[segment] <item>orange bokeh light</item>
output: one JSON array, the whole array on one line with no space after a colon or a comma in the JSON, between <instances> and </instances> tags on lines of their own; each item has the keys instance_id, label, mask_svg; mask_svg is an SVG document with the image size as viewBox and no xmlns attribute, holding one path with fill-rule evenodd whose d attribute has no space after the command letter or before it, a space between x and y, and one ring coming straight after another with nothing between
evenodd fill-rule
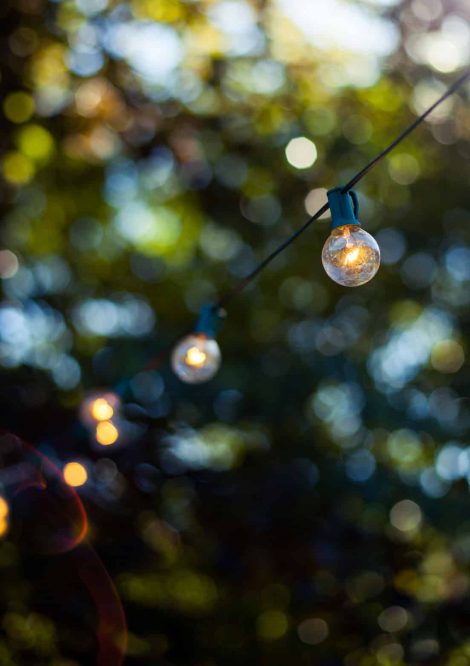
<instances>
[{"instance_id":1,"label":"orange bokeh light","mask_svg":"<svg viewBox=\"0 0 470 666\"><path fill-rule=\"evenodd\" d=\"M0 496L0 521L4 521L6 518L9 512L9 506L7 502L4 498Z\"/></svg>"},{"instance_id":2,"label":"orange bokeh light","mask_svg":"<svg viewBox=\"0 0 470 666\"><path fill-rule=\"evenodd\" d=\"M114 409L111 405L106 398L98 398L93 401L91 408L91 414L93 418L97 421L106 421L112 418L114 414Z\"/></svg>"},{"instance_id":3,"label":"orange bokeh light","mask_svg":"<svg viewBox=\"0 0 470 666\"><path fill-rule=\"evenodd\" d=\"M102 421L96 425L96 438L97 442L103 446L108 446L114 444L117 440L119 436L119 432L116 426L110 421Z\"/></svg>"},{"instance_id":4,"label":"orange bokeh light","mask_svg":"<svg viewBox=\"0 0 470 666\"><path fill-rule=\"evenodd\" d=\"M86 469L81 463L75 462L71 462L66 464L63 470L63 476L65 481L68 485L73 487L77 487L81 486L85 484L88 478L88 474Z\"/></svg>"}]
</instances>

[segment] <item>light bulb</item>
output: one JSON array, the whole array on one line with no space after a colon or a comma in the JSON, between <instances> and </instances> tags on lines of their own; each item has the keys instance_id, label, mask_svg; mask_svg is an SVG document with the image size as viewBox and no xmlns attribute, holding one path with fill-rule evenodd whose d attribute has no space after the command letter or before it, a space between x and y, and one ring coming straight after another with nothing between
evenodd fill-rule
<instances>
[{"instance_id":1,"label":"light bulb","mask_svg":"<svg viewBox=\"0 0 470 666\"><path fill-rule=\"evenodd\" d=\"M110 419L114 414L114 408L106 398L101 397L94 400L91 406L91 414L94 420L98 421L102 421Z\"/></svg>"},{"instance_id":2,"label":"light bulb","mask_svg":"<svg viewBox=\"0 0 470 666\"><path fill-rule=\"evenodd\" d=\"M66 483L70 486L75 487L79 487L85 484L88 478L88 474L86 469L81 463L77 462L70 462L65 465L63 472L63 476Z\"/></svg>"},{"instance_id":3,"label":"light bulb","mask_svg":"<svg viewBox=\"0 0 470 666\"><path fill-rule=\"evenodd\" d=\"M200 383L210 380L217 372L221 363L221 354L219 346L216 340L202 333L193 333L183 338L175 347L172 354L172 367L177 376L183 381L187 383Z\"/></svg>"},{"instance_id":4,"label":"light bulb","mask_svg":"<svg viewBox=\"0 0 470 666\"><path fill-rule=\"evenodd\" d=\"M83 401L80 408L80 418L83 424L89 427L94 427L96 423L109 420L118 413L120 406L120 399L114 392L94 392L86 397Z\"/></svg>"},{"instance_id":5,"label":"light bulb","mask_svg":"<svg viewBox=\"0 0 470 666\"><path fill-rule=\"evenodd\" d=\"M110 446L116 443L118 439L120 434L118 429L114 423L110 421L101 421L96 424L95 432L95 436L97 443L103 446Z\"/></svg>"},{"instance_id":6,"label":"light bulb","mask_svg":"<svg viewBox=\"0 0 470 666\"><path fill-rule=\"evenodd\" d=\"M332 280L344 286L353 287L365 284L375 276L380 264L380 249L374 238L357 224L346 224L333 229L322 250L322 262L326 272Z\"/></svg>"}]
</instances>

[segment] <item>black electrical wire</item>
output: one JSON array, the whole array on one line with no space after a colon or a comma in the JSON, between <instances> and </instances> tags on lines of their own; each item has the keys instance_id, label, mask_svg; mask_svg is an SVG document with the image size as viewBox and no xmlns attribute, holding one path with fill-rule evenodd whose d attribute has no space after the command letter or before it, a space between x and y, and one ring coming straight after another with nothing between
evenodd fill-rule
<instances>
[{"instance_id":1,"label":"black electrical wire","mask_svg":"<svg viewBox=\"0 0 470 666\"><path fill-rule=\"evenodd\" d=\"M341 191L345 193L351 189L377 164L412 132L417 127L443 102L459 89L470 77L470 70L468 70L459 78L426 110L419 116L394 140L345 184ZM286 239L248 274L221 296L214 308L220 310L224 310L230 301L256 279L259 274L281 253L309 228L312 223L319 219L322 214L329 210L329 203L326 203L296 231Z\"/></svg>"}]
</instances>

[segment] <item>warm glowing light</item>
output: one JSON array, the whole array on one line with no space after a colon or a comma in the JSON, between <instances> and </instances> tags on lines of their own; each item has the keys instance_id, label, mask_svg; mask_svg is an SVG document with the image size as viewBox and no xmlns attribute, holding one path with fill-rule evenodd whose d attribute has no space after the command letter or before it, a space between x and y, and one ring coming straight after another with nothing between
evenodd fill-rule
<instances>
[{"instance_id":1,"label":"warm glowing light","mask_svg":"<svg viewBox=\"0 0 470 666\"><path fill-rule=\"evenodd\" d=\"M353 287L365 284L376 274L380 264L380 249L375 239L357 224L349 224L335 228L325 243L322 253L322 262L325 270L331 279L344 286Z\"/></svg>"},{"instance_id":2,"label":"warm glowing light","mask_svg":"<svg viewBox=\"0 0 470 666\"><path fill-rule=\"evenodd\" d=\"M200 383L211 379L219 369L221 361L221 356L220 349L215 339L209 337L203 334L196 333L187 336L180 341L173 350L172 357L172 367L177 376L183 381L187 383Z\"/></svg>"},{"instance_id":3,"label":"warm glowing light","mask_svg":"<svg viewBox=\"0 0 470 666\"><path fill-rule=\"evenodd\" d=\"M120 400L117 394L110 391L96 391L86 397L83 401L80 408L80 417L83 424L94 429L97 423L103 421L108 421L117 415L120 407Z\"/></svg>"},{"instance_id":4,"label":"warm glowing light","mask_svg":"<svg viewBox=\"0 0 470 666\"><path fill-rule=\"evenodd\" d=\"M2 537L7 533L8 527L8 521L5 519L1 519L0 522L0 537Z\"/></svg>"},{"instance_id":5,"label":"warm glowing light","mask_svg":"<svg viewBox=\"0 0 470 666\"><path fill-rule=\"evenodd\" d=\"M4 498L0 496L0 519L1 521L5 520L9 512L9 506L7 502Z\"/></svg>"},{"instance_id":6,"label":"warm glowing light","mask_svg":"<svg viewBox=\"0 0 470 666\"><path fill-rule=\"evenodd\" d=\"M185 362L189 365L195 367L202 367L206 361L208 355L203 351L194 346L195 347L190 347L186 353Z\"/></svg>"},{"instance_id":7,"label":"warm glowing light","mask_svg":"<svg viewBox=\"0 0 470 666\"><path fill-rule=\"evenodd\" d=\"M86 469L81 463L77 462L70 462L65 465L63 472L63 476L66 483L70 486L74 487L78 487L83 486L86 482L88 478L88 474Z\"/></svg>"},{"instance_id":8,"label":"warm glowing light","mask_svg":"<svg viewBox=\"0 0 470 666\"><path fill-rule=\"evenodd\" d=\"M117 440L119 436L119 432L116 426L110 421L103 421L97 424L95 436L98 443L103 446L108 446L114 444Z\"/></svg>"},{"instance_id":9,"label":"warm glowing light","mask_svg":"<svg viewBox=\"0 0 470 666\"><path fill-rule=\"evenodd\" d=\"M114 414L114 410L111 404L104 398L98 398L94 400L91 406L91 414L93 418L97 421L105 421L111 419Z\"/></svg>"},{"instance_id":10,"label":"warm glowing light","mask_svg":"<svg viewBox=\"0 0 470 666\"><path fill-rule=\"evenodd\" d=\"M344 263L348 265L350 265L356 262L360 254L360 252L359 248L355 248L346 253L346 254L344 258Z\"/></svg>"}]
</instances>

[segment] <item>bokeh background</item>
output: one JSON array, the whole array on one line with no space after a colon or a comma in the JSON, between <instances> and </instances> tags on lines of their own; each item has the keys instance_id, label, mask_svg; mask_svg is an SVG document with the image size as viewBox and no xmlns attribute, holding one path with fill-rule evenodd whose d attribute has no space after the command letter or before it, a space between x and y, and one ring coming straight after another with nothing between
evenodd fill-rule
<instances>
[{"instance_id":1,"label":"bokeh background","mask_svg":"<svg viewBox=\"0 0 470 666\"><path fill-rule=\"evenodd\" d=\"M328 233L328 219L320 220L231 304L220 340L224 363L215 380L200 386L185 386L171 373L166 350L176 337L190 329L199 309L239 279L324 202L326 189L345 182L461 74L470 56L470 10L466 0L6 0L1 3L1 227L0 272L3 290L0 312L1 415L0 528L0 666L176 665L187 666L338 666L469 665L470 659L469 369L466 336L470 295L470 115L467 84L360 184L361 220L382 247L382 267L373 282L354 290L338 287L325 276L319 255ZM101 421L89 417L104 391L109 393Z\"/></svg>"}]
</instances>

